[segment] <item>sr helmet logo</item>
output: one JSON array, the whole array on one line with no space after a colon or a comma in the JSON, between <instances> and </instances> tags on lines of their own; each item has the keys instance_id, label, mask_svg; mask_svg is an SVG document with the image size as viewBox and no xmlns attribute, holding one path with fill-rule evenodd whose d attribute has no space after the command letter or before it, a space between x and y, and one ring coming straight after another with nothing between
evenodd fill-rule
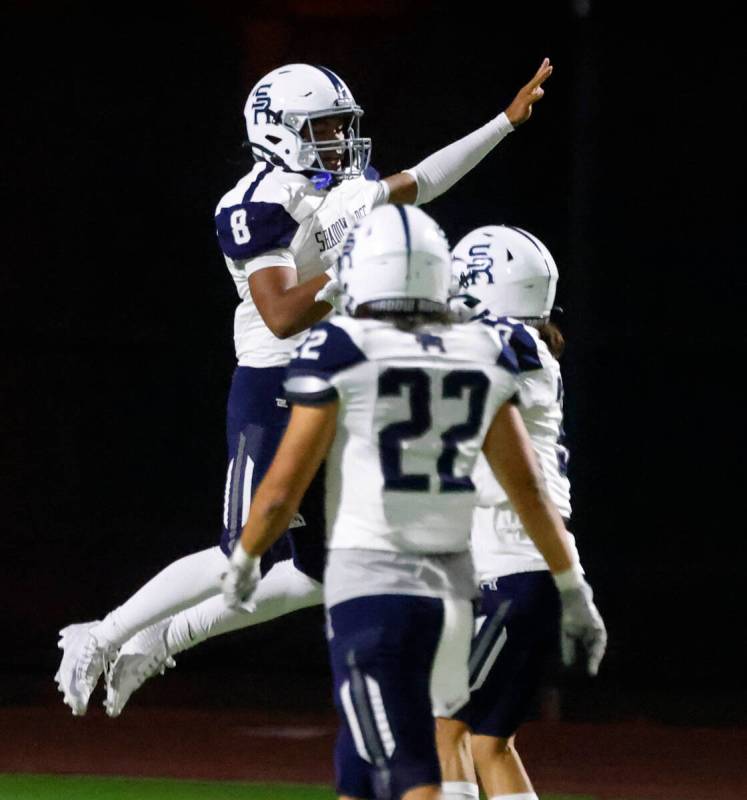
<instances>
[{"instance_id":1,"label":"sr helmet logo","mask_svg":"<svg viewBox=\"0 0 747 800\"><path fill-rule=\"evenodd\" d=\"M340 180L354 178L364 174L370 160L371 140L360 136L360 119L364 110L356 104L350 91L340 77L326 67L315 67L305 64L289 64L274 70L261 78L249 94L244 110L250 147L255 159L267 161L290 171L320 175L318 188L326 189L331 183L329 176L334 176ZM345 116L346 127L341 137L337 132L332 138L316 139L313 123L316 119Z\"/></svg>"},{"instance_id":2,"label":"sr helmet logo","mask_svg":"<svg viewBox=\"0 0 747 800\"><path fill-rule=\"evenodd\" d=\"M254 116L254 123L258 125L260 113L265 115L265 121L273 122L270 110L271 97L267 94L267 90L270 89L272 84L268 83L258 86L255 95L251 108Z\"/></svg>"},{"instance_id":3,"label":"sr helmet logo","mask_svg":"<svg viewBox=\"0 0 747 800\"><path fill-rule=\"evenodd\" d=\"M546 319L550 314L554 302L558 271L551 254L542 242L533 235L519 228L493 225L476 229L462 238L453 251L455 273L461 265L460 288L475 297L496 316L509 316L527 320Z\"/></svg>"},{"instance_id":4,"label":"sr helmet logo","mask_svg":"<svg viewBox=\"0 0 747 800\"><path fill-rule=\"evenodd\" d=\"M472 258L467 267L467 285L476 285L479 274L484 274L488 284L494 284L494 277L492 272L493 262L493 258L486 252L490 247L490 243L473 245L469 250L469 254Z\"/></svg>"}]
</instances>

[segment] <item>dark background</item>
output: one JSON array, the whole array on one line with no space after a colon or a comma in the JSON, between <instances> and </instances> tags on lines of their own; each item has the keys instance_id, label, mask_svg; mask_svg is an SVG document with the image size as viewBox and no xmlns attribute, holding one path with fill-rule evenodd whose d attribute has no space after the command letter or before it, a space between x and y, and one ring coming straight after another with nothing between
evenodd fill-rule
<instances>
[{"instance_id":1,"label":"dark background","mask_svg":"<svg viewBox=\"0 0 747 800\"><path fill-rule=\"evenodd\" d=\"M532 119L427 211L438 219L453 243L477 225L506 222L527 228L548 244L561 270L558 299L569 344L564 361L576 535L611 638L603 671L593 685L576 675L564 679L565 716L651 716L678 722L745 722L743 441L744 164L743 43L730 16L682 15L657 24L631 3L617 10L580 2L533 3L525 12L503 3L435 5L423 2L286 2L187 4L147 12L125 4L75 5L56 10L35 2L7 6L3 22L4 115L9 138L3 153L4 190L0 371L2 608L6 632L0 658L2 703L47 700L57 662L56 630L69 622L100 617L172 559L217 543L224 481L224 408L233 364L232 317L237 298L214 237L213 210L219 198L250 167L241 154L244 98L260 75L285 62L321 63L341 73L366 112L363 129L374 141L373 163L384 176L396 172L473 129L504 109L547 54L556 67ZM297 687L326 680L325 651L319 609L211 642L181 657L179 672L198 681L207 674L289 675Z\"/></svg>"}]
</instances>

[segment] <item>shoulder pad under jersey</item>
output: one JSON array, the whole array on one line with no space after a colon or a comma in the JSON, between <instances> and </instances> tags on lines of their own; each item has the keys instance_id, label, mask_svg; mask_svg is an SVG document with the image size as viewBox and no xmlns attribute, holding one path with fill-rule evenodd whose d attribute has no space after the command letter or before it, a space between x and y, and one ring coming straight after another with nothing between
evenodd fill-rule
<instances>
[{"instance_id":1,"label":"shoulder pad under jersey","mask_svg":"<svg viewBox=\"0 0 747 800\"><path fill-rule=\"evenodd\" d=\"M538 339L532 329L515 319L507 317L496 317L488 312L485 312L474 320L491 328L498 332L504 345L508 345L515 357L513 364L515 373L539 369L543 367L538 350Z\"/></svg>"},{"instance_id":2,"label":"shoulder pad under jersey","mask_svg":"<svg viewBox=\"0 0 747 800\"><path fill-rule=\"evenodd\" d=\"M308 405L321 404L329 402L337 397L337 391L331 381L333 376L343 370L351 367L366 360L366 356L353 340L342 319L322 322L314 325L293 353L288 367L285 385L286 396L290 402L296 402Z\"/></svg>"},{"instance_id":3,"label":"shoulder pad under jersey","mask_svg":"<svg viewBox=\"0 0 747 800\"><path fill-rule=\"evenodd\" d=\"M310 182L302 176L284 171L266 162L260 162L222 198L216 210L215 218L218 239L223 253L232 259L252 259L268 251L288 247L300 225L293 215L297 194L307 188Z\"/></svg>"}]
</instances>

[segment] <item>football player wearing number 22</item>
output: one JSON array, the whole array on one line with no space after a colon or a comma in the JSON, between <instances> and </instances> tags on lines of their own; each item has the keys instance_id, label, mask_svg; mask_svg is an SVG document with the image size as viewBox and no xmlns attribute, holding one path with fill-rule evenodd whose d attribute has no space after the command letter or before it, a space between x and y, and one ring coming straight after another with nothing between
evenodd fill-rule
<instances>
[{"instance_id":1,"label":"football player wearing number 22","mask_svg":"<svg viewBox=\"0 0 747 800\"><path fill-rule=\"evenodd\" d=\"M478 324L453 324L447 306L452 264L446 240L435 221L414 206L389 206L374 209L349 235L338 269L345 314L315 325L290 362L284 391L294 408L272 464L257 489L242 535L232 554L223 584L227 606L244 609L261 585L261 558L282 535L325 458L327 545L324 591L329 649L340 728L335 750L338 795L343 799L434 800L442 796L433 714L446 718L469 700L468 658L473 626L473 601L477 588L469 544L471 517L477 495L471 476L481 451L548 567L560 594L562 634L579 645L590 660L600 658L605 632L561 517L549 496L527 432L512 400L518 392L522 341L536 354L534 341L519 329L512 345L497 328Z\"/></svg>"}]
</instances>

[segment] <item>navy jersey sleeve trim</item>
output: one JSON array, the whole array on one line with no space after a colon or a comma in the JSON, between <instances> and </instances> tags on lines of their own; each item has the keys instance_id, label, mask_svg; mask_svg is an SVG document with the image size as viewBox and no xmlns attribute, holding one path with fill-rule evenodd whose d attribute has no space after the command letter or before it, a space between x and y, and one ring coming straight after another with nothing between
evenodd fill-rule
<instances>
[{"instance_id":1,"label":"navy jersey sleeve trim","mask_svg":"<svg viewBox=\"0 0 747 800\"><path fill-rule=\"evenodd\" d=\"M517 355L519 371L528 371L542 369L542 365L535 340L524 326L513 324L514 329L509 341L512 348Z\"/></svg>"},{"instance_id":2,"label":"navy jersey sleeve trim","mask_svg":"<svg viewBox=\"0 0 747 800\"><path fill-rule=\"evenodd\" d=\"M498 366L501 366L513 375L517 375L519 372L518 358L513 349L508 345L504 344L496 362Z\"/></svg>"},{"instance_id":3,"label":"navy jersey sleeve trim","mask_svg":"<svg viewBox=\"0 0 747 800\"><path fill-rule=\"evenodd\" d=\"M286 387L285 394L287 401L293 404L316 407L328 404L337 400L338 396L337 390L331 386L329 388L318 392L295 392L289 391Z\"/></svg>"},{"instance_id":4,"label":"navy jersey sleeve trim","mask_svg":"<svg viewBox=\"0 0 747 800\"><path fill-rule=\"evenodd\" d=\"M337 373L364 361L366 357L343 328L330 322L322 322L312 327L304 340L293 353L288 369L288 376L301 375L312 375L328 379Z\"/></svg>"},{"instance_id":5,"label":"navy jersey sleeve trim","mask_svg":"<svg viewBox=\"0 0 747 800\"><path fill-rule=\"evenodd\" d=\"M315 375L308 373L296 373L288 376L284 384L285 397L294 403L314 405L322 405L337 399L338 395L337 389L329 382L326 375L319 374Z\"/></svg>"},{"instance_id":6,"label":"navy jersey sleeve trim","mask_svg":"<svg viewBox=\"0 0 747 800\"><path fill-rule=\"evenodd\" d=\"M217 234L221 248L228 257L235 259L251 259L271 250L288 247L299 226L282 205L278 203L244 201L241 204L222 209L216 216Z\"/></svg>"},{"instance_id":7,"label":"navy jersey sleeve trim","mask_svg":"<svg viewBox=\"0 0 747 800\"><path fill-rule=\"evenodd\" d=\"M501 332L500 333L505 352L507 343L511 352L506 352L505 357L499 357L498 363L516 373L535 370L543 368L535 340L524 325L506 317L494 317L486 310L475 320ZM510 331L510 336L505 334Z\"/></svg>"}]
</instances>

